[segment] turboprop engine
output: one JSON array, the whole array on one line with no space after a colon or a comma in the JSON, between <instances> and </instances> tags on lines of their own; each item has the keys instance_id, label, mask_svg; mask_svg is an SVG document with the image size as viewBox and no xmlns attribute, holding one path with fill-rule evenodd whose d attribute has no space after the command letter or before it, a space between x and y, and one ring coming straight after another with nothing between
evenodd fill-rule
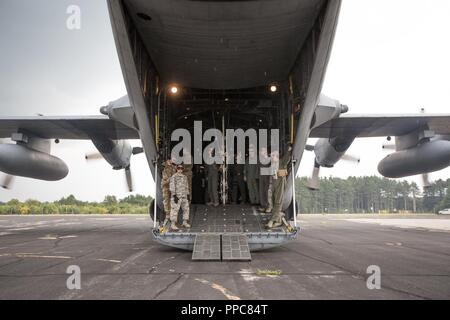
<instances>
[{"instance_id":1,"label":"turboprop engine","mask_svg":"<svg viewBox=\"0 0 450 320\"><path fill-rule=\"evenodd\" d=\"M100 153L92 153L85 156L86 160L91 160L104 159L111 165L114 170L119 170L123 169L125 173L125 177L128 189L131 193L133 190L133 181L130 166L130 162L132 155L143 153L143 149L139 147L132 147L128 141L124 140L114 140L99 138L95 138L91 140L99 152Z\"/></svg>"},{"instance_id":2,"label":"turboprop engine","mask_svg":"<svg viewBox=\"0 0 450 320\"><path fill-rule=\"evenodd\" d=\"M359 163L360 159L356 157L346 154L347 151L350 147L355 139L354 137L334 137L332 138L322 138L318 140L314 146L308 145L304 148L308 151L314 151L315 155L314 166L311 176L308 180L308 188L314 190L318 190L320 182L320 167L332 168L339 160L346 160ZM349 109L347 105L342 105L339 101L332 99L324 95L321 95L313 119L312 128L317 127L333 119L339 118L342 114L347 113Z\"/></svg>"},{"instance_id":3,"label":"turboprop engine","mask_svg":"<svg viewBox=\"0 0 450 320\"><path fill-rule=\"evenodd\" d=\"M314 151L315 155L314 166L313 171L311 176L308 180L308 188L312 190L318 190L320 182L320 168L323 167L328 168L332 168L338 161L343 160L360 163L360 159L356 157L346 154L347 151L350 147L354 140L354 138L341 138L337 137L337 138L328 139L324 138L318 140L315 146L306 146L306 150L310 151Z\"/></svg>"},{"instance_id":4,"label":"turboprop engine","mask_svg":"<svg viewBox=\"0 0 450 320\"><path fill-rule=\"evenodd\" d=\"M321 138L323 139L319 139L314 147L314 150L316 158L316 162L322 167L331 168L340 160L344 157L345 153L350 147L354 140L354 138L348 138L350 139L342 138L337 138L327 139Z\"/></svg>"},{"instance_id":5,"label":"turboprop engine","mask_svg":"<svg viewBox=\"0 0 450 320\"><path fill-rule=\"evenodd\" d=\"M92 139L93 143L97 149L101 153L99 154L86 155L86 159L88 160L96 158L103 158L111 165L114 170L124 169L130 166L130 160L133 153L133 149L129 143L124 140L120 140L116 141L108 139Z\"/></svg>"},{"instance_id":6,"label":"turboprop engine","mask_svg":"<svg viewBox=\"0 0 450 320\"><path fill-rule=\"evenodd\" d=\"M433 140L435 141L425 142L415 147L390 154L379 163L378 168L379 173L385 177L390 178L400 178L433 172L447 168L450 164L450 141L442 140Z\"/></svg>"}]
</instances>

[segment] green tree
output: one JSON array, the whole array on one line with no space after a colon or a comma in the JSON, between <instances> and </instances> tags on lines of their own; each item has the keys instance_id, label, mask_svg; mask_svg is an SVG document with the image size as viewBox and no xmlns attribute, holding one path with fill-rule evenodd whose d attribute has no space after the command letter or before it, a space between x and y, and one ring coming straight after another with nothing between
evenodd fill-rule
<instances>
[{"instance_id":1,"label":"green tree","mask_svg":"<svg viewBox=\"0 0 450 320\"><path fill-rule=\"evenodd\" d=\"M44 203L42 210L43 214L58 214L59 212L58 208L55 204L51 203L46 203L45 205Z\"/></svg>"},{"instance_id":2,"label":"green tree","mask_svg":"<svg viewBox=\"0 0 450 320\"><path fill-rule=\"evenodd\" d=\"M114 196L109 195L104 198L103 205L108 206L113 206L118 204L117 198Z\"/></svg>"},{"instance_id":3,"label":"green tree","mask_svg":"<svg viewBox=\"0 0 450 320\"><path fill-rule=\"evenodd\" d=\"M78 205L78 206L83 204L83 202L76 199L74 195L70 195L66 198L63 198L58 201L57 203L63 205Z\"/></svg>"}]
</instances>

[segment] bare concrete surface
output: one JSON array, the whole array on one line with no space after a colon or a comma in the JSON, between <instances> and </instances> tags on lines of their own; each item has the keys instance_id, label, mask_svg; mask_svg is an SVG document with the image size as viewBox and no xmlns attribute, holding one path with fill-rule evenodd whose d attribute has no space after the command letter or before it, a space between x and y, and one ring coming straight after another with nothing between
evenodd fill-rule
<instances>
[{"instance_id":1,"label":"bare concrete surface","mask_svg":"<svg viewBox=\"0 0 450 320\"><path fill-rule=\"evenodd\" d=\"M429 216L395 216L309 215L300 217L301 234L297 240L279 248L252 253L252 262L203 262L191 261L191 253L162 246L153 241L150 234L151 220L145 216L0 216L0 299L256 299L450 299L450 234L448 230L450 217ZM381 268L381 290L367 289L367 268L373 264ZM81 268L81 290L68 290L66 284L69 275L66 271L72 264Z\"/></svg>"}]
</instances>

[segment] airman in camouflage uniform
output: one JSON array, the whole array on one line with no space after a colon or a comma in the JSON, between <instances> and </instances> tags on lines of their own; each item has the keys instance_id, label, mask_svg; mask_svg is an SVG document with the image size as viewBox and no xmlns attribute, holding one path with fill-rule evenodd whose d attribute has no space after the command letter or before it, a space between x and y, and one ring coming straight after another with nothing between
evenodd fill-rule
<instances>
[{"instance_id":1,"label":"airman in camouflage uniform","mask_svg":"<svg viewBox=\"0 0 450 320\"><path fill-rule=\"evenodd\" d=\"M260 168L258 164L252 164L248 163L249 159L244 168L244 179L247 183L248 190L249 194L249 198L250 202L252 205L256 205L260 203L259 194L259 172Z\"/></svg>"},{"instance_id":2,"label":"airman in camouflage uniform","mask_svg":"<svg viewBox=\"0 0 450 320\"><path fill-rule=\"evenodd\" d=\"M187 177L183 173L184 165L178 165L175 174L170 178L171 206L170 217L171 225L171 229L176 231L178 228L176 224L178 217L178 213L181 206L183 213L183 227L188 228L192 227L188 224L189 216L189 204L188 197L190 196L189 191L188 181Z\"/></svg>"},{"instance_id":3,"label":"airman in camouflage uniform","mask_svg":"<svg viewBox=\"0 0 450 320\"><path fill-rule=\"evenodd\" d=\"M240 199L241 203L245 203L246 201L246 194L244 176L244 166L243 164L239 164L235 163L237 164L231 165L229 167L229 171L231 184L232 188L231 187L232 195L232 202L233 204L237 204L239 199L238 198L238 193L240 193Z\"/></svg>"},{"instance_id":4,"label":"airman in camouflage uniform","mask_svg":"<svg viewBox=\"0 0 450 320\"><path fill-rule=\"evenodd\" d=\"M163 204L166 217L167 220L170 219L170 199L171 197L169 183L171 178L174 173L175 175L176 170L173 164L172 160L169 159L163 164L164 168L162 174L161 184L161 188L163 196Z\"/></svg>"},{"instance_id":5,"label":"airman in camouflage uniform","mask_svg":"<svg viewBox=\"0 0 450 320\"><path fill-rule=\"evenodd\" d=\"M249 200L252 205L256 205L260 203L259 190L259 184L260 168L259 164L251 164L252 160L253 159L257 160L257 155L256 150L254 145L250 145L249 150L249 157L246 162L244 172L245 170L245 176L244 178L247 184L249 195Z\"/></svg>"},{"instance_id":6,"label":"airman in camouflage uniform","mask_svg":"<svg viewBox=\"0 0 450 320\"><path fill-rule=\"evenodd\" d=\"M264 212L268 211L268 209L270 213L272 208L271 189L270 191L271 173L270 175L271 164L269 156L267 152L267 148L262 147L260 153L260 159L259 188L259 192L260 206L259 211Z\"/></svg>"},{"instance_id":7,"label":"airman in camouflage uniform","mask_svg":"<svg viewBox=\"0 0 450 320\"><path fill-rule=\"evenodd\" d=\"M193 169L193 165L191 164L184 164L183 167L183 174L187 177L188 183L189 192L189 196L188 200L190 204L191 201L192 191L192 187Z\"/></svg>"},{"instance_id":8,"label":"airman in camouflage uniform","mask_svg":"<svg viewBox=\"0 0 450 320\"><path fill-rule=\"evenodd\" d=\"M183 155L182 159L183 167L183 174L187 177L188 181L189 193L190 197L192 196L192 186L193 172L193 168L191 152L187 149L183 149ZM191 198L189 198L188 199L189 203L191 202Z\"/></svg>"},{"instance_id":9,"label":"airman in camouflage uniform","mask_svg":"<svg viewBox=\"0 0 450 320\"><path fill-rule=\"evenodd\" d=\"M288 167L291 160L292 152L292 148L290 145L288 150L280 160L278 151L272 153L272 165L276 166L276 174L272 178L272 201L273 205L272 216L266 227L270 229L271 228L275 228L280 226L283 224L282 220L285 214L280 210L282 210L282 206L287 179L288 173Z\"/></svg>"},{"instance_id":10,"label":"airman in camouflage uniform","mask_svg":"<svg viewBox=\"0 0 450 320\"><path fill-rule=\"evenodd\" d=\"M210 165L206 165L207 172L208 188L208 194L210 202L207 203L207 205L211 205L215 207L217 207L220 205L219 201L218 188L219 170L217 165L216 164L212 164Z\"/></svg>"}]
</instances>

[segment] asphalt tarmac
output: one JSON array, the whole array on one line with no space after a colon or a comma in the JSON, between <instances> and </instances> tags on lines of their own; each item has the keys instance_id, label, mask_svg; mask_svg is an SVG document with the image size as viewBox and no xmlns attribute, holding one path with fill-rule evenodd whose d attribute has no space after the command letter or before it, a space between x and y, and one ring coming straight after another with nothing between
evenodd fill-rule
<instances>
[{"instance_id":1,"label":"asphalt tarmac","mask_svg":"<svg viewBox=\"0 0 450 320\"><path fill-rule=\"evenodd\" d=\"M150 233L151 219L144 216L0 216L0 299L237 299L450 299L450 217L426 216L318 216L300 216L301 234L297 240L275 249L252 253L252 262L191 262L191 253L162 246L153 241ZM80 290L69 290L67 267L77 265L81 270ZM368 290L367 281L372 274L367 272L368 266L378 266L380 270L381 289Z\"/></svg>"}]
</instances>

